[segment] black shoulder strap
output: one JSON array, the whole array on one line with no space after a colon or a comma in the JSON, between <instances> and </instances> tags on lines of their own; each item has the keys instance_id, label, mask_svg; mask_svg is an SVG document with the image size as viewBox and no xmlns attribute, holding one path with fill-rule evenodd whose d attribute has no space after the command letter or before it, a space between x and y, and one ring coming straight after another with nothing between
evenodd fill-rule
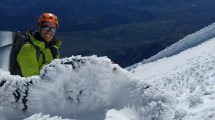
<instances>
[{"instance_id":1,"label":"black shoulder strap","mask_svg":"<svg viewBox=\"0 0 215 120\"><path fill-rule=\"evenodd\" d=\"M43 58L43 63L45 63L45 59L46 59L45 55L39 48L39 47L31 43L35 48L36 50L36 56L38 61L41 54Z\"/></svg>"},{"instance_id":2,"label":"black shoulder strap","mask_svg":"<svg viewBox=\"0 0 215 120\"><path fill-rule=\"evenodd\" d=\"M50 50L52 54L54 60L55 58L56 60L58 53L59 55L59 53L58 49L53 46L49 48L51 49Z\"/></svg>"}]
</instances>

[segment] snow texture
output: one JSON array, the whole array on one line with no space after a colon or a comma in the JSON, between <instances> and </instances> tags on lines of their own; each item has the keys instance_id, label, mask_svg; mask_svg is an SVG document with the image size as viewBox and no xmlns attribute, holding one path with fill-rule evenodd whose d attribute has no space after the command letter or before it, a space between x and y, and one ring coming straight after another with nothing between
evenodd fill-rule
<instances>
[{"instance_id":1,"label":"snow texture","mask_svg":"<svg viewBox=\"0 0 215 120\"><path fill-rule=\"evenodd\" d=\"M10 72L0 71L0 115L3 120L17 120L26 118L26 120L43 119L47 119L54 120L64 118L82 120L114 120L110 117L117 119L118 114L123 118L130 120L135 119L146 120L150 120L154 119L159 120L170 120L174 118L176 101L168 91L164 91L147 83L143 82L138 78L120 67L116 64L112 64L110 59L103 57L91 56L87 57L75 56L67 58L54 60L53 62L42 69L40 76L33 76L28 78L24 78L19 76L13 76L8 73ZM134 113L126 116L127 113L129 113ZM109 114L114 113L114 116ZM60 116L58 117L52 117L54 116Z\"/></svg>"},{"instance_id":2,"label":"snow texture","mask_svg":"<svg viewBox=\"0 0 215 120\"><path fill-rule=\"evenodd\" d=\"M72 119L63 119L61 117L55 116L54 117L50 117L50 115L42 115L42 113L39 113L39 114L34 114L34 115L32 115L32 116L23 120L72 120ZM73 119L74 120L74 119Z\"/></svg>"},{"instance_id":3,"label":"snow texture","mask_svg":"<svg viewBox=\"0 0 215 120\"><path fill-rule=\"evenodd\" d=\"M160 89L171 92L174 95L173 98L176 98L177 103L176 105L175 120L215 120L215 71L215 37L195 47L189 49L171 57L162 58L154 62L149 63L140 65L131 71L135 76L141 77L143 82L148 82L156 86Z\"/></svg>"}]
</instances>

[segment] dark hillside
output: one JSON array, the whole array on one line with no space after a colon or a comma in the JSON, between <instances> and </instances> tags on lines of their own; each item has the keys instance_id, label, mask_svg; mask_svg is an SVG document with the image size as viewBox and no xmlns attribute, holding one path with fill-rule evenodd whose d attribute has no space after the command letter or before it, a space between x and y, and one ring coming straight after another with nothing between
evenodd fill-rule
<instances>
[{"instance_id":1,"label":"dark hillside","mask_svg":"<svg viewBox=\"0 0 215 120\"><path fill-rule=\"evenodd\" d=\"M80 0L66 0L62 1L56 0L49 1L37 0L32 1L20 0L3 0L0 5L0 26L1 26L0 30L21 31L25 31L30 28L35 28L38 16L43 12L52 12L59 16L60 22L60 28L57 34L58 37L63 40L62 57L80 54L83 55L90 55L95 54L101 56L107 56L123 67L128 66L141 61L153 55L182 38L202 28L211 24L215 21L214 7L215 1L209 0L162 0Z\"/></svg>"}]
</instances>

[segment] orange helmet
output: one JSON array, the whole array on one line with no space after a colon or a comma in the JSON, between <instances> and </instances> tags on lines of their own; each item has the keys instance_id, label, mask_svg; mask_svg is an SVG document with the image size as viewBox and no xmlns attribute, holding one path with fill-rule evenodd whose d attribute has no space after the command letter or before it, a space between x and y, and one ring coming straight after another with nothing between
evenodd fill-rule
<instances>
[{"instance_id":1,"label":"orange helmet","mask_svg":"<svg viewBox=\"0 0 215 120\"><path fill-rule=\"evenodd\" d=\"M56 24L57 30L59 26L59 25L57 16L51 13L43 13L39 18L38 22L37 23L37 27L39 27L40 23L43 22L51 22L55 24Z\"/></svg>"}]
</instances>

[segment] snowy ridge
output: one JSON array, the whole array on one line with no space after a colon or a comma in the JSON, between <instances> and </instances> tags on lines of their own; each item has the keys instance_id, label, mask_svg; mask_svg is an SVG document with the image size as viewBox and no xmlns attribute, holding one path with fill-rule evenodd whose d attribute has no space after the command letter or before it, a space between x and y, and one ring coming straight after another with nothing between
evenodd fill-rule
<instances>
[{"instance_id":1,"label":"snowy ridge","mask_svg":"<svg viewBox=\"0 0 215 120\"><path fill-rule=\"evenodd\" d=\"M175 116L175 101L171 94L167 91L164 91L147 83L143 82L138 78L134 76L127 71L115 64L111 64L111 60L105 57L90 56L90 57L73 56L68 58L54 60L52 63L44 67L41 71L41 75L27 78L22 78L18 76L11 76L8 72L0 71L0 95L1 93L0 102L0 118L4 120L11 120L24 119L31 120L38 119L38 117L52 120L56 120L52 116L59 116L57 120L63 118L82 120L118 120L119 116L123 116L125 120L150 120L154 119L159 120L172 120ZM134 114L129 116L125 114L129 111Z\"/></svg>"},{"instance_id":2,"label":"snowy ridge","mask_svg":"<svg viewBox=\"0 0 215 120\"><path fill-rule=\"evenodd\" d=\"M155 85L161 89L166 89L166 91L172 92L175 96L177 102L176 109L176 113L175 120L215 120L215 104L214 106L215 98L215 38L214 38L204 43L192 48L182 52L179 54L171 57L160 59L158 61L145 64L137 66L136 68L132 70L133 74L142 78L143 81L149 82Z\"/></svg>"},{"instance_id":3,"label":"snowy ridge","mask_svg":"<svg viewBox=\"0 0 215 120\"><path fill-rule=\"evenodd\" d=\"M134 68L138 66L139 65L144 64L155 61L159 59L161 59L165 57L170 57L174 55L178 54L183 51L187 49L191 48L200 44L214 37L215 37L215 23L214 23L210 25L206 27L205 27L198 31L185 37L177 42L170 46L153 56L148 59L146 59L139 63L133 64L135 65L130 66L127 68L129 71Z\"/></svg>"}]
</instances>

